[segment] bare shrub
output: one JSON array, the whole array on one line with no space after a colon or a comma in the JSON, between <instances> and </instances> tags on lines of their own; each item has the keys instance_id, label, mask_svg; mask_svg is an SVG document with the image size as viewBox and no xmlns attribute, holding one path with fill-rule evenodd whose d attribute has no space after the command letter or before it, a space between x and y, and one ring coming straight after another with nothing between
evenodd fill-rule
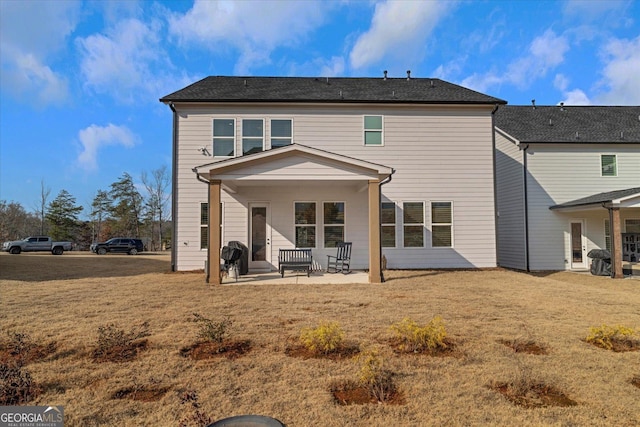
<instances>
[{"instance_id":1,"label":"bare shrub","mask_svg":"<svg viewBox=\"0 0 640 427\"><path fill-rule=\"evenodd\" d=\"M206 318L198 313L193 313L193 322L199 323L199 328L198 337L206 341L221 343L225 341L229 334L229 328L232 326L233 322L228 316L219 321L215 321L211 319Z\"/></svg>"},{"instance_id":2,"label":"bare shrub","mask_svg":"<svg viewBox=\"0 0 640 427\"><path fill-rule=\"evenodd\" d=\"M93 352L93 357L95 361L127 361L135 358L138 352L146 347L147 341L141 339L150 335L148 328L148 322L145 322L138 326L134 326L128 333L114 324L98 327L98 337L96 347Z\"/></svg>"},{"instance_id":3,"label":"bare shrub","mask_svg":"<svg viewBox=\"0 0 640 427\"><path fill-rule=\"evenodd\" d=\"M181 405L187 405L188 412L179 422L179 427L202 427L207 426L214 421L202 411L197 392L193 390L189 390L180 394L180 401Z\"/></svg>"},{"instance_id":4,"label":"bare shrub","mask_svg":"<svg viewBox=\"0 0 640 427\"><path fill-rule=\"evenodd\" d=\"M34 399L41 391L40 387L35 384L29 372L16 362L0 362L0 406L12 406L25 404Z\"/></svg>"}]
</instances>

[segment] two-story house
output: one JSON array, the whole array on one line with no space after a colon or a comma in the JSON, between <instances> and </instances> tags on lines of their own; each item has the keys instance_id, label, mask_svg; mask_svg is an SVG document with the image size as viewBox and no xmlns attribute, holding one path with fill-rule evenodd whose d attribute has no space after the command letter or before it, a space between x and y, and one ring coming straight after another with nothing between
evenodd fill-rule
<instances>
[{"instance_id":1,"label":"two-story house","mask_svg":"<svg viewBox=\"0 0 640 427\"><path fill-rule=\"evenodd\" d=\"M315 261L324 262L340 240L353 242L351 265L355 269L368 269L370 283L382 281L381 260L384 255L388 268L452 268L495 267L496 247L494 177L493 113L505 101L434 78L389 78L385 76L374 78L209 77L159 99L173 110L173 222L172 269L177 270L202 269L208 262L210 283L219 283L220 249L229 241L240 241L249 248L249 267L252 272L277 270L277 248L311 248Z\"/></svg>"},{"instance_id":2,"label":"two-story house","mask_svg":"<svg viewBox=\"0 0 640 427\"><path fill-rule=\"evenodd\" d=\"M622 277L622 261L637 261L640 250L637 241L640 237L640 106L536 106L529 106L504 106L495 114L498 251L498 265L506 267L530 271L549 270L579 270L588 268L589 262L587 255L591 249L607 248L612 254L613 277Z\"/></svg>"}]
</instances>

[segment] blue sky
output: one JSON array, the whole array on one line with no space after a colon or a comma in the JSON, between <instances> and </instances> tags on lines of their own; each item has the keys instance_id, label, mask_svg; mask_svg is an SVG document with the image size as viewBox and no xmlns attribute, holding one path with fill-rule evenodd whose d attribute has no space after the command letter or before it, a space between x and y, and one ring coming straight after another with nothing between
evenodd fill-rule
<instances>
[{"instance_id":1,"label":"blue sky","mask_svg":"<svg viewBox=\"0 0 640 427\"><path fill-rule=\"evenodd\" d=\"M140 184L140 174L171 164L172 113L157 99L208 75L350 77L380 76L387 69L390 77L404 77L409 69L413 77L436 77L507 100L511 104L549 104L640 105L640 3L633 1L481 1L212 1L72 1L0 0L0 200L20 202L29 212L37 208L42 183L51 190L50 201L63 189L71 193L86 212L98 189L106 190L126 171Z\"/></svg>"}]
</instances>

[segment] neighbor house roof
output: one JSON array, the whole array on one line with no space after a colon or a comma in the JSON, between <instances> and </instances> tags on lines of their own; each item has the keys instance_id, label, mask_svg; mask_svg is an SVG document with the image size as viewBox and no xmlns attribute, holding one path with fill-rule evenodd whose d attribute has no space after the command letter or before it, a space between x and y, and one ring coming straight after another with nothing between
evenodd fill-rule
<instances>
[{"instance_id":1,"label":"neighbor house roof","mask_svg":"<svg viewBox=\"0 0 640 427\"><path fill-rule=\"evenodd\" d=\"M592 205L610 204L615 202L619 203L629 198L640 196L640 187L600 193L589 196L549 207L553 210L567 208L571 208Z\"/></svg>"},{"instance_id":2,"label":"neighbor house roof","mask_svg":"<svg viewBox=\"0 0 640 427\"><path fill-rule=\"evenodd\" d=\"M640 106L502 106L495 114L495 125L499 130L515 139L521 143L598 143L635 144L640 143Z\"/></svg>"},{"instance_id":3,"label":"neighbor house roof","mask_svg":"<svg viewBox=\"0 0 640 427\"><path fill-rule=\"evenodd\" d=\"M211 76L203 79L160 99L161 102L289 102L316 103L399 103L440 104L506 104L506 101L496 98L435 78L341 78L337 77L325 78L303 77L243 77Z\"/></svg>"}]
</instances>

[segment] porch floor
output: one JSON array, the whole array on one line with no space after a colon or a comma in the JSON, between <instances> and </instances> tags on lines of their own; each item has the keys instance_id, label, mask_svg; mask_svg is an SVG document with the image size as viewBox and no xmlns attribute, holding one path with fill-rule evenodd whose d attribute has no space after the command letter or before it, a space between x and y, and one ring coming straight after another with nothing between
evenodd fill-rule
<instances>
[{"instance_id":1,"label":"porch floor","mask_svg":"<svg viewBox=\"0 0 640 427\"><path fill-rule=\"evenodd\" d=\"M305 272L285 271L284 278L276 271L261 273L251 273L239 276L237 281L230 277L224 277L222 281L222 285L228 286L239 285L270 285L293 284L364 284L369 283L369 272L361 271L352 270L349 274L335 273L329 273L322 271L313 271L309 278Z\"/></svg>"}]
</instances>

